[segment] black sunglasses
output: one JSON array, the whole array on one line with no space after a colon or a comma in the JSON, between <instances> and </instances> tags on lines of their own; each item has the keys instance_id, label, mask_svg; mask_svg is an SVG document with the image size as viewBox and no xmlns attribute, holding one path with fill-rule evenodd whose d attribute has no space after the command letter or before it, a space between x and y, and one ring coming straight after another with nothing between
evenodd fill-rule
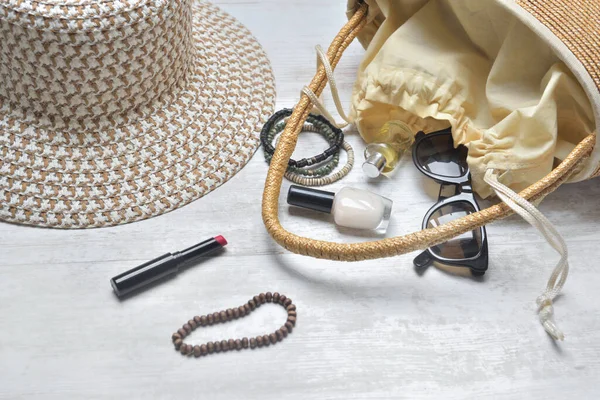
<instances>
[{"instance_id":1,"label":"black sunglasses","mask_svg":"<svg viewBox=\"0 0 600 400\"><path fill-rule=\"evenodd\" d=\"M422 228L433 228L480 210L473 193L469 168L467 162L467 148L461 145L455 148L450 128L444 130L428 134L420 132L416 135L412 155L415 166L424 174L441 184L438 201L427 213L423 221ZM488 247L485 226L477 229L430 248L426 250L414 259L414 265L418 268L429 267L434 261L445 265L469 267L473 276L482 276L488 268Z\"/></svg>"}]
</instances>

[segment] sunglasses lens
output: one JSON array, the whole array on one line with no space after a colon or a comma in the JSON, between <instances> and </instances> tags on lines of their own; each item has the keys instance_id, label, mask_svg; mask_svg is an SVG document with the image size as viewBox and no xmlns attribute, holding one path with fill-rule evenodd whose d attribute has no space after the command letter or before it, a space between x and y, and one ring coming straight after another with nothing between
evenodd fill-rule
<instances>
[{"instance_id":1,"label":"sunglasses lens","mask_svg":"<svg viewBox=\"0 0 600 400\"><path fill-rule=\"evenodd\" d=\"M451 134L433 135L425 138L420 142L416 151L417 160L421 168L433 174L444 177L456 178L464 176L468 172L468 167L466 162L467 150L463 145L458 148L454 148L453 140Z\"/></svg>"},{"instance_id":2,"label":"sunglasses lens","mask_svg":"<svg viewBox=\"0 0 600 400\"><path fill-rule=\"evenodd\" d=\"M436 256L450 260L459 260L471 258L476 256L480 253L482 246L482 230L479 228L459 236L439 245L429 248ZM433 228L456 219L460 218L477 211L469 202L460 201L443 206L434 212L429 219L427 223L427 228Z\"/></svg>"}]
</instances>

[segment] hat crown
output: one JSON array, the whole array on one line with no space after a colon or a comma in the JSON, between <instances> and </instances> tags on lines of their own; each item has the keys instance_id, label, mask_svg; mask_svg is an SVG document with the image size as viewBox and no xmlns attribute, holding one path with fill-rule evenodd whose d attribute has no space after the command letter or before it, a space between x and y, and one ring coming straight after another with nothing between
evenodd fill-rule
<instances>
[{"instance_id":1,"label":"hat crown","mask_svg":"<svg viewBox=\"0 0 600 400\"><path fill-rule=\"evenodd\" d=\"M0 6L0 33L3 39L0 44L0 105L17 119L45 129L77 132L99 130L124 124L153 112L185 85L187 76L196 55L192 39L192 0L10 0Z\"/></svg>"}]
</instances>

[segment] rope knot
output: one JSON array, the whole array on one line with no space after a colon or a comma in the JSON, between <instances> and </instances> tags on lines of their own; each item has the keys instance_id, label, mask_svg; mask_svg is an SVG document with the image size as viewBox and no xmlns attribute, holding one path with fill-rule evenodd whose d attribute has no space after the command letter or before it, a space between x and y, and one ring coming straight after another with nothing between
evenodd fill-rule
<instances>
[{"instance_id":1,"label":"rope knot","mask_svg":"<svg viewBox=\"0 0 600 400\"><path fill-rule=\"evenodd\" d=\"M553 301L551 297L550 297L546 294L542 294L536 299L536 303L538 307L538 311L541 312L541 309L548 307L552 308Z\"/></svg>"},{"instance_id":2,"label":"rope knot","mask_svg":"<svg viewBox=\"0 0 600 400\"><path fill-rule=\"evenodd\" d=\"M553 301L551 297L547 294L542 294L536 299L536 303L538 307L538 313L539 319L544 328L546 332L556 340L564 340L564 335L562 331L557 327L553 320L554 311L553 306Z\"/></svg>"}]
</instances>

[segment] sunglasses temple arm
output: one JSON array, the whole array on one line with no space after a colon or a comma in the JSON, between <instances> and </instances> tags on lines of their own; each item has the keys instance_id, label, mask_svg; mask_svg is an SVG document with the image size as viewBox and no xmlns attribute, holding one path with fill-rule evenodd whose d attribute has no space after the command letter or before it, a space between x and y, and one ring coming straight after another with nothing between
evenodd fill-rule
<instances>
[{"instance_id":1,"label":"sunglasses temple arm","mask_svg":"<svg viewBox=\"0 0 600 400\"><path fill-rule=\"evenodd\" d=\"M414 258L413 263L415 267L420 268L424 268L428 267L432 264L434 260L431 256L428 250L426 250L420 254L416 257Z\"/></svg>"}]
</instances>

